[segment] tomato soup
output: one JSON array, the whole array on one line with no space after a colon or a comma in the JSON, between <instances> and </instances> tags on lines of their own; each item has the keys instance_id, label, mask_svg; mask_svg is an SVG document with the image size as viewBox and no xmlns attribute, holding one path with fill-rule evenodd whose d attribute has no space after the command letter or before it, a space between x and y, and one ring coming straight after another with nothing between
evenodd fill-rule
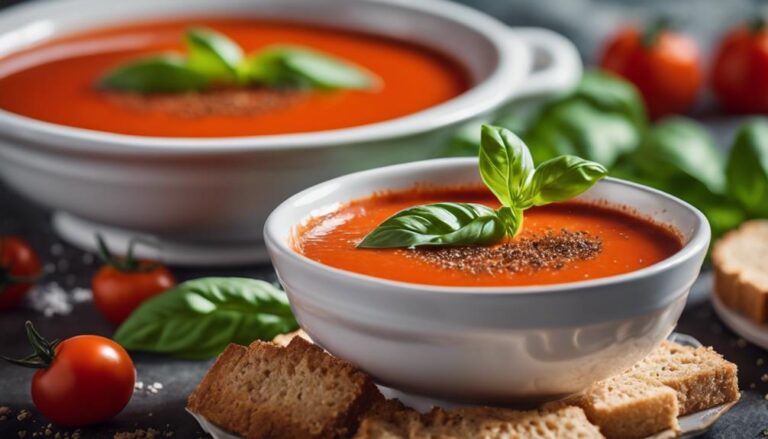
<instances>
[{"instance_id":1,"label":"tomato soup","mask_svg":"<svg viewBox=\"0 0 768 439\"><path fill-rule=\"evenodd\" d=\"M282 134L337 129L375 123L411 114L439 104L464 92L470 85L468 74L462 66L440 53L409 43L361 33L294 23L249 19L185 19L175 21L132 24L65 37L10 56L0 61L0 108L31 118L63 125L131 135L178 137L219 137ZM368 69L380 79L379 87L369 90L306 91L281 105L268 105L266 110L251 114L213 113L202 116L162 110L175 102L162 102L144 109L131 100L116 99L93 85L111 68L141 56L171 51L183 52L182 35L189 26L206 26L231 38L249 53L273 44L299 45L328 53ZM186 96L177 106L192 106L196 104Z\"/></svg>"},{"instance_id":2,"label":"tomato soup","mask_svg":"<svg viewBox=\"0 0 768 439\"><path fill-rule=\"evenodd\" d=\"M359 249L355 247L363 237L396 212L416 205L446 201L478 203L498 208L498 203L487 189L437 190L415 189L410 191L383 194L349 203L326 215L312 219L299 229L293 244L298 251L309 258L332 267L385 279L423 284L450 286L518 286L562 283L606 277L634 271L659 262L681 249L681 240L674 231L641 218L625 209L597 204L572 201L531 208L525 211L523 231L513 239L491 247L457 247L401 249Z\"/></svg>"}]
</instances>

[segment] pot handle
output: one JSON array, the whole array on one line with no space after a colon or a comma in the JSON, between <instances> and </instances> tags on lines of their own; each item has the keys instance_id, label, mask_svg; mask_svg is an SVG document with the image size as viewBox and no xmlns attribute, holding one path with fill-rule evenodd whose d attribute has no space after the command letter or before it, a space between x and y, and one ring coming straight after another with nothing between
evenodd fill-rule
<instances>
[{"instance_id":1,"label":"pot handle","mask_svg":"<svg viewBox=\"0 0 768 439\"><path fill-rule=\"evenodd\" d=\"M512 97L514 99L551 95L566 92L575 86L581 77L583 69L582 62L578 50L571 41L556 32L542 28L530 27L515 27L511 31L531 49L533 68Z\"/></svg>"}]
</instances>

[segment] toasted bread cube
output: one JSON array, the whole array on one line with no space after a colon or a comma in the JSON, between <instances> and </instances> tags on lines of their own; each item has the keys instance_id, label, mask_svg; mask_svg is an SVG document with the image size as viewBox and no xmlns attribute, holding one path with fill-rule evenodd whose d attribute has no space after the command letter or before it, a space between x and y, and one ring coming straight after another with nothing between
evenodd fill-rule
<instances>
[{"instance_id":1,"label":"toasted bread cube","mask_svg":"<svg viewBox=\"0 0 768 439\"><path fill-rule=\"evenodd\" d=\"M740 399L736 365L727 361L710 347L695 348L681 345L669 341L665 341L648 356L633 367L631 372L655 379L676 391L679 405L679 415L685 415Z\"/></svg>"},{"instance_id":2,"label":"toasted bread cube","mask_svg":"<svg viewBox=\"0 0 768 439\"><path fill-rule=\"evenodd\" d=\"M638 375L624 374L596 383L581 394L571 399L572 403L582 408L590 422L598 426L603 434L612 439L640 439L665 430L679 432L680 428L677 419L679 409L676 391L654 379Z\"/></svg>"},{"instance_id":3,"label":"toasted bread cube","mask_svg":"<svg viewBox=\"0 0 768 439\"><path fill-rule=\"evenodd\" d=\"M219 358L189 399L188 408L223 429L250 439L273 438L335 438L348 437L356 431L361 415L382 398L370 377L347 363L331 356L300 337L295 337L286 348L272 343L255 342L249 347L230 345Z\"/></svg>"}]
</instances>

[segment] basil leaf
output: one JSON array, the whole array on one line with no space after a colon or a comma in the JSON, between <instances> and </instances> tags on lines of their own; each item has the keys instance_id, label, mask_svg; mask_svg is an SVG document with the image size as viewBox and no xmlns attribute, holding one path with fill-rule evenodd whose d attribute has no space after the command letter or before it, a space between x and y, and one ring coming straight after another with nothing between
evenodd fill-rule
<instances>
[{"instance_id":1,"label":"basil leaf","mask_svg":"<svg viewBox=\"0 0 768 439\"><path fill-rule=\"evenodd\" d=\"M409 208L399 212L386 220L370 233L358 244L358 248L387 248L429 246L467 245L489 245L497 242L505 236L505 225L493 209L484 205L467 203L437 203Z\"/></svg>"},{"instance_id":2,"label":"basil leaf","mask_svg":"<svg viewBox=\"0 0 768 439\"><path fill-rule=\"evenodd\" d=\"M248 61L248 74L251 80L271 85L294 86L331 90L340 88L357 89L364 89L373 87L377 82L375 77L366 70L340 59L318 51L296 46L273 46L257 54Z\"/></svg>"},{"instance_id":3,"label":"basil leaf","mask_svg":"<svg viewBox=\"0 0 768 439\"><path fill-rule=\"evenodd\" d=\"M237 78L238 67L243 58L242 49L234 42L224 35L207 28L189 28L185 35L185 41L188 49L189 59L188 63L189 68L212 80L223 81L231 81Z\"/></svg>"},{"instance_id":4,"label":"basil leaf","mask_svg":"<svg viewBox=\"0 0 768 439\"><path fill-rule=\"evenodd\" d=\"M606 176L608 172L606 168L598 163L585 160L575 156L560 156L541 163L536 169L532 184L534 196L533 205L541 205L570 199L582 193L591 187L599 180Z\"/></svg>"},{"instance_id":5,"label":"basil leaf","mask_svg":"<svg viewBox=\"0 0 768 439\"><path fill-rule=\"evenodd\" d=\"M648 123L646 111L642 97L634 85L628 81L612 73L604 71L588 71L583 76L573 94L573 98L583 100L589 103L595 108L603 112L623 115L640 131L644 130Z\"/></svg>"},{"instance_id":6,"label":"basil leaf","mask_svg":"<svg viewBox=\"0 0 768 439\"><path fill-rule=\"evenodd\" d=\"M525 138L537 163L562 155L575 155L598 162L606 166L612 166L621 156L634 150L640 145L647 126L647 120L642 99L634 86L628 82L613 75L600 72L587 72L573 92L544 106L528 129Z\"/></svg>"},{"instance_id":7,"label":"basil leaf","mask_svg":"<svg viewBox=\"0 0 768 439\"><path fill-rule=\"evenodd\" d=\"M514 208L505 206L497 210L497 214L504 224L506 235L512 237L516 236L522 228L523 224L523 209Z\"/></svg>"},{"instance_id":8,"label":"basil leaf","mask_svg":"<svg viewBox=\"0 0 768 439\"><path fill-rule=\"evenodd\" d=\"M768 217L768 123L765 118L751 120L741 127L736 136L726 167L727 180L729 193L754 216Z\"/></svg>"},{"instance_id":9,"label":"basil leaf","mask_svg":"<svg viewBox=\"0 0 768 439\"><path fill-rule=\"evenodd\" d=\"M257 339L270 340L279 334L295 330L298 326L284 293L267 282L243 278L223 278L211 277L188 281L146 301L118 328L113 339L129 350L163 353L186 359L205 359L213 357L222 351L229 343L248 344Z\"/></svg>"},{"instance_id":10,"label":"basil leaf","mask_svg":"<svg viewBox=\"0 0 768 439\"><path fill-rule=\"evenodd\" d=\"M207 78L189 68L184 57L171 54L143 58L119 67L107 73L98 83L101 88L144 93L171 93L193 91L198 91L205 88L208 84Z\"/></svg>"},{"instance_id":11,"label":"basil leaf","mask_svg":"<svg viewBox=\"0 0 768 439\"><path fill-rule=\"evenodd\" d=\"M642 134L631 119L620 113L605 112L583 100L570 100L544 110L541 116L530 130L526 139L538 163L562 155L576 155L609 166L613 165L619 157L636 149L642 140Z\"/></svg>"},{"instance_id":12,"label":"basil leaf","mask_svg":"<svg viewBox=\"0 0 768 439\"><path fill-rule=\"evenodd\" d=\"M533 160L527 147L520 138L507 129L489 125L483 125L481 135L481 142L479 154L479 167L481 178L504 206L513 207L520 207L524 200L527 199L526 190L535 170Z\"/></svg>"},{"instance_id":13,"label":"basil leaf","mask_svg":"<svg viewBox=\"0 0 768 439\"><path fill-rule=\"evenodd\" d=\"M685 175L704 185L711 193L720 194L725 193L725 176L723 164L723 158L708 132L699 124L689 119L681 117L674 117L663 120L655 125L641 146L632 157L635 165L641 173L649 175L658 180L670 179L680 175Z\"/></svg>"}]
</instances>

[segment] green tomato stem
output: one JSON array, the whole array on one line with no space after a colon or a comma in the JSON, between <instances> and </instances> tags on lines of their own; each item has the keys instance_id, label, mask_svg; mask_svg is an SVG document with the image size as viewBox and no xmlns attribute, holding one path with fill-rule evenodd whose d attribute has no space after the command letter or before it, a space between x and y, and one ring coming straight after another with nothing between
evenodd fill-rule
<instances>
[{"instance_id":1,"label":"green tomato stem","mask_svg":"<svg viewBox=\"0 0 768 439\"><path fill-rule=\"evenodd\" d=\"M48 341L38 333L30 321L26 321L25 325L27 337L29 342L32 346L34 353L26 357L20 359L16 359L0 356L3 359L13 364L25 367L38 369L50 367L55 357L55 350L60 341L57 339L50 342Z\"/></svg>"},{"instance_id":2,"label":"green tomato stem","mask_svg":"<svg viewBox=\"0 0 768 439\"><path fill-rule=\"evenodd\" d=\"M666 30L670 29L671 25L669 18L665 17L660 17L652 22L641 36L641 43L644 48L649 49L655 46L661 34Z\"/></svg>"}]
</instances>

